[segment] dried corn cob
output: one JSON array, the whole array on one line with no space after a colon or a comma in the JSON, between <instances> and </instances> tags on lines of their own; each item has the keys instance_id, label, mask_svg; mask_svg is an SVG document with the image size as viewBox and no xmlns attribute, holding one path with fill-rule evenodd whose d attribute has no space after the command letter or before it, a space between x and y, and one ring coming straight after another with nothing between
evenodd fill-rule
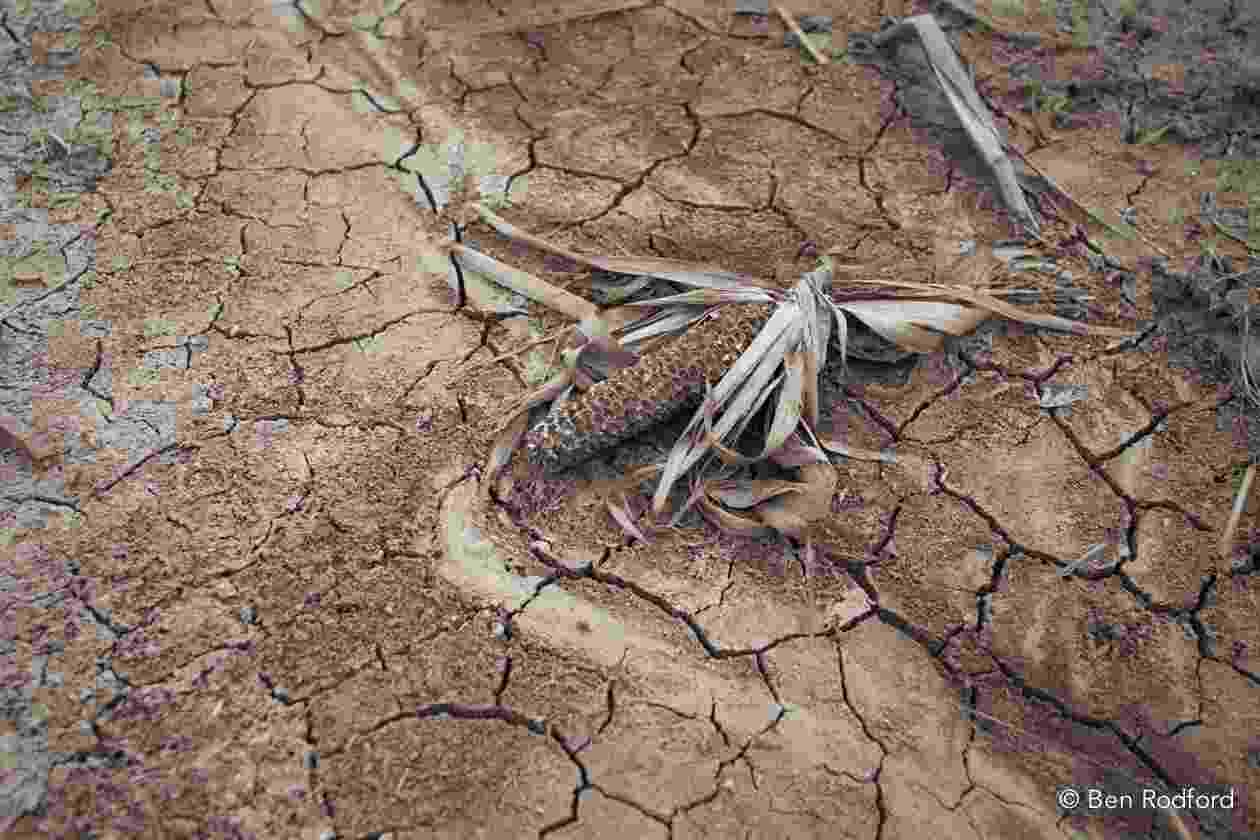
<instances>
[{"instance_id":1,"label":"dried corn cob","mask_svg":"<svg viewBox=\"0 0 1260 840\"><path fill-rule=\"evenodd\" d=\"M530 463L549 474L565 470L638 435L704 398L706 382L715 384L752 342L775 308L772 304L727 304L633 366L621 369L552 411L526 435L525 445Z\"/></svg>"}]
</instances>

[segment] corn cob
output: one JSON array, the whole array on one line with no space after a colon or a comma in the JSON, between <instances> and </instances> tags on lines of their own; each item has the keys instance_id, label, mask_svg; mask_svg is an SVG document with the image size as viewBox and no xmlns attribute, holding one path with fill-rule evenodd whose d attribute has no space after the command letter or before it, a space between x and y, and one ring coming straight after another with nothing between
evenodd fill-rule
<instances>
[{"instance_id":1,"label":"corn cob","mask_svg":"<svg viewBox=\"0 0 1260 840\"><path fill-rule=\"evenodd\" d=\"M530 464L549 474L563 471L638 435L702 400L707 383L716 384L754 339L774 310L773 304L728 304L631 366L620 370L555 408L526 434L525 447Z\"/></svg>"}]
</instances>

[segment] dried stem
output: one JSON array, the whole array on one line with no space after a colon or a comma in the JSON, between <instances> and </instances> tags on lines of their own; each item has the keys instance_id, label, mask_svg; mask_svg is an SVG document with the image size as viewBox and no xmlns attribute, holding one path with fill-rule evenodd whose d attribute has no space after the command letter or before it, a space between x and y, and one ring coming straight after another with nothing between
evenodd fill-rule
<instances>
[{"instance_id":1,"label":"dried stem","mask_svg":"<svg viewBox=\"0 0 1260 840\"><path fill-rule=\"evenodd\" d=\"M826 55L817 50L806 35L801 29L793 16L781 5L775 5L775 10L785 24L796 36L815 61L821 65L827 65L831 62Z\"/></svg>"},{"instance_id":2,"label":"dried stem","mask_svg":"<svg viewBox=\"0 0 1260 840\"><path fill-rule=\"evenodd\" d=\"M1245 506L1256 471L1256 465L1252 462L1246 470L1242 482L1236 495L1230 517L1223 532L1219 546L1219 550L1222 557L1228 559L1234 542L1234 538L1240 518Z\"/></svg>"},{"instance_id":3,"label":"dried stem","mask_svg":"<svg viewBox=\"0 0 1260 840\"><path fill-rule=\"evenodd\" d=\"M558 345L560 339L573 330L574 326L570 324L549 333L514 350L499 355L491 359L473 364L459 372L458 377L464 377L503 361L518 356L531 349L540 345L555 341Z\"/></svg>"}]
</instances>

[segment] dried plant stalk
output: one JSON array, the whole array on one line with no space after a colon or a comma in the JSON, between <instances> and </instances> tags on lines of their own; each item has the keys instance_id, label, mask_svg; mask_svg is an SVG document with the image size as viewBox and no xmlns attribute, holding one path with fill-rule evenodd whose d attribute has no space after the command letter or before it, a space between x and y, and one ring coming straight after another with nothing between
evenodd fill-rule
<instances>
[{"instance_id":1,"label":"dried plant stalk","mask_svg":"<svg viewBox=\"0 0 1260 840\"><path fill-rule=\"evenodd\" d=\"M829 58L815 47L800 27L794 16L781 5L775 5L775 11L789 29L795 35L817 64L822 65L830 64Z\"/></svg>"},{"instance_id":2,"label":"dried plant stalk","mask_svg":"<svg viewBox=\"0 0 1260 840\"><path fill-rule=\"evenodd\" d=\"M1130 335L1130 331L1090 326L1058 317L1031 314L980 291L941 284L850 277L850 285L874 287L872 296L832 297L832 272L861 270L826 260L789 290L776 289L756 279L714 267L653 258L590 257L572 253L477 206L477 214L501 234L601 270L655 277L684 286L690 291L603 311L533 276L492 260L465 246L450 246L457 259L488 277L581 321L579 329L589 341L566 354L566 369L510 407L487 462L487 475L495 477L524 437L531 464L550 474L571 467L644 431L698 400L703 403L662 464L652 467L660 476L651 504L654 516L663 513L670 489L697 465L689 506L699 501L713 513L721 507L718 495L706 502L714 457L733 464L770 460L801 471L800 493L766 499L740 514L725 513L726 526L767 526L782 533L804 534L808 523L826 514L819 500L827 498L835 480L822 443L809 445L797 430L812 434L818 420L818 375L828 360L833 327L841 365L848 353L848 314L885 340L913 353L938 351L946 335L964 335L992 315L1081 334ZM530 410L591 383L583 359L589 348L603 354L615 370L606 378L554 407L548 417L531 430L526 428ZM735 452L729 445L767 402L773 413L763 452L750 458ZM638 306L657 311L655 315L616 325ZM645 357L635 354L649 345L659 349ZM635 518L621 509L623 528Z\"/></svg>"},{"instance_id":3,"label":"dried plant stalk","mask_svg":"<svg viewBox=\"0 0 1260 840\"><path fill-rule=\"evenodd\" d=\"M1244 475L1243 480L1235 497L1231 513L1221 537L1218 549L1221 556L1228 560L1233 546L1238 524L1245 507L1256 472L1256 464L1250 463Z\"/></svg>"}]
</instances>

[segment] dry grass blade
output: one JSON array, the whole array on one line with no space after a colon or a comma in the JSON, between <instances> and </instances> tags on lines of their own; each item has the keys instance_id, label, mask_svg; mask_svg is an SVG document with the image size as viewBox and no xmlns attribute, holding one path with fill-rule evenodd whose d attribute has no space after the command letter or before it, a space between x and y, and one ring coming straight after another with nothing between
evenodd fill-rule
<instances>
[{"instance_id":1,"label":"dry grass blade","mask_svg":"<svg viewBox=\"0 0 1260 840\"><path fill-rule=\"evenodd\" d=\"M809 53L816 63L820 65L826 65L830 64L829 58L815 47L794 18L782 5L776 5L774 9L784 23Z\"/></svg>"},{"instance_id":2,"label":"dry grass blade","mask_svg":"<svg viewBox=\"0 0 1260 840\"><path fill-rule=\"evenodd\" d=\"M833 439L820 439L819 443L826 451L857 460L886 463L896 463L896 456L890 452L877 451L854 447Z\"/></svg>"},{"instance_id":3,"label":"dry grass blade","mask_svg":"<svg viewBox=\"0 0 1260 840\"><path fill-rule=\"evenodd\" d=\"M728 507L739 509L751 508L767 500L784 494L802 492L802 485L798 482L779 480L766 480L750 482L729 479L711 482L707 491L712 498Z\"/></svg>"},{"instance_id":4,"label":"dry grass blade","mask_svg":"<svg viewBox=\"0 0 1260 840\"><path fill-rule=\"evenodd\" d=\"M1256 387L1251 369L1252 345L1250 341L1251 303L1250 289L1248 289L1247 301L1241 314L1243 328L1240 349L1240 379L1244 394L1253 406L1260 407L1260 390ZM1253 272L1239 272L1236 276L1244 276Z\"/></svg>"},{"instance_id":5,"label":"dry grass blade","mask_svg":"<svg viewBox=\"0 0 1260 840\"><path fill-rule=\"evenodd\" d=\"M1221 537L1218 550L1223 558L1228 559L1233 547L1235 535L1240 518L1244 510L1256 472L1256 464L1250 463L1244 474L1241 484L1235 498L1231 513Z\"/></svg>"}]
</instances>

